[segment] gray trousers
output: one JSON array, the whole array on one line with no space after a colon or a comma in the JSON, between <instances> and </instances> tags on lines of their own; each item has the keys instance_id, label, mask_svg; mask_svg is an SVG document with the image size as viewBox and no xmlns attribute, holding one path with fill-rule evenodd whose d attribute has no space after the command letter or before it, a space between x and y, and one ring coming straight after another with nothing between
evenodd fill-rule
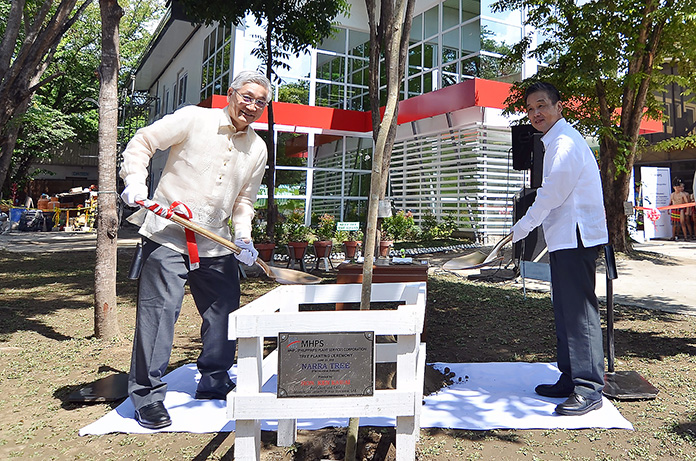
<instances>
[{"instance_id":1,"label":"gray trousers","mask_svg":"<svg viewBox=\"0 0 696 461\"><path fill-rule=\"evenodd\" d=\"M569 388L574 388L574 392L590 399L595 400L600 398L604 385L604 359L603 340L599 310L595 289L596 260L598 256L598 247L585 248L579 240L579 248L555 251L550 253L550 263L552 286L552 301L554 310L557 340L557 360L559 369L562 373L560 383Z\"/></svg>"},{"instance_id":2,"label":"gray trousers","mask_svg":"<svg viewBox=\"0 0 696 461\"><path fill-rule=\"evenodd\" d=\"M143 244L143 267L139 278L137 312L128 389L130 397L136 409L155 402L164 400L167 386L161 379L165 373L170 359L173 342L175 324L179 316L187 281L202 320L201 332L202 350L197 361L197 366L202 376L197 390L225 393L230 389L231 381L227 372L234 364L236 342L228 340L228 315L239 307L240 293L238 263L234 255L201 259L199 268L190 272L188 257L145 238Z\"/></svg>"}]
</instances>

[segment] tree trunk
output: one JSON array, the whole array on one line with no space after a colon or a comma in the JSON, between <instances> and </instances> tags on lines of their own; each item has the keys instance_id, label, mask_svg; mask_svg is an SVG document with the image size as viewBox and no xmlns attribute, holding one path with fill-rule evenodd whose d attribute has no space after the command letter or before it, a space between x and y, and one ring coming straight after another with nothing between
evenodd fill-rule
<instances>
[{"instance_id":1,"label":"tree trunk","mask_svg":"<svg viewBox=\"0 0 696 461\"><path fill-rule=\"evenodd\" d=\"M99 187L97 221L97 242L95 272L95 337L100 338L111 338L120 335L117 313L116 282L118 221L117 217L116 168L117 146L119 45L119 24L123 11L116 0L100 0L102 27L102 59L100 68L99 121Z\"/></svg>"},{"instance_id":2,"label":"tree trunk","mask_svg":"<svg viewBox=\"0 0 696 461\"><path fill-rule=\"evenodd\" d=\"M3 18L6 25L0 45L0 185L4 184L7 178L11 158L16 141L16 128L11 126L13 120L25 113L30 99L36 90L51 79L42 80L43 75L57 51L59 42L67 31L79 17L92 0L84 0L81 6L73 13L77 0L65 0L56 6L50 1L45 1L30 13L26 11L25 0L12 1L7 18ZM24 30L24 35L20 37L19 30Z\"/></svg>"},{"instance_id":3,"label":"tree trunk","mask_svg":"<svg viewBox=\"0 0 696 461\"><path fill-rule=\"evenodd\" d=\"M268 166L267 185L267 225L266 232L270 239L275 239L275 225L277 221L277 208L274 197L276 178L276 145L274 131L274 117L273 104L271 100L267 108L268 128L268 158L267 162ZM267 26L266 37L266 51L267 55L266 72L267 77L272 83L272 70L273 66L272 43L273 22L269 19ZM267 17L273 17L269 13Z\"/></svg>"},{"instance_id":4,"label":"tree trunk","mask_svg":"<svg viewBox=\"0 0 696 461\"><path fill-rule=\"evenodd\" d=\"M372 159L373 163L364 248L363 280L360 309L368 309L371 296L372 270L378 231L377 211L379 200L385 198L392 149L394 144L397 123L399 90L405 70L406 52L411 25L414 0L382 0L379 9L373 0L366 0L372 47L370 51L370 66L372 70L370 78L370 93L375 150ZM387 103L381 121L379 115L379 68L380 50L384 53L387 82ZM377 43L382 44L382 48L378 47ZM378 22L377 17L378 11L380 15Z\"/></svg>"},{"instance_id":5,"label":"tree trunk","mask_svg":"<svg viewBox=\"0 0 696 461\"><path fill-rule=\"evenodd\" d=\"M624 209L624 203L627 199L630 187L630 174L624 172L618 173L614 160L618 154L619 143L605 135L600 142L600 169L603 187L604 202L607 220L607 225L609 237L609 243L613 245L616 251L625 252L631 251L630 242L627 238L627 219ZM627 171L631 171L633 167L633 154L626 163Z\"/></svg>"}]
</instances>

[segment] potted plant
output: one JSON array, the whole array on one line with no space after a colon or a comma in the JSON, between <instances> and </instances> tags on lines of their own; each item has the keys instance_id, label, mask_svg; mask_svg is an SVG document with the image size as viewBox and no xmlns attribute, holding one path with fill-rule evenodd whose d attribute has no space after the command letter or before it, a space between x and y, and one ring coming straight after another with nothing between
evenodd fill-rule
<instances>
[{"instance_id":1,"label":"potted plant","mask_svg":"<svg viewBox=\"0 0 696 461\"><path fill-rule=\"evenodd\" d=\"M303 259L308 244L308 240L311 235L311 231L308 227L304 225L304 213L299 210L294 210L288 217L284 225L284 234L287 240L287 244L294 253L295 259Z\"/></svg>"},{"instance_id":2,"label":"potted plant","mask_svg":"<svg viewBox=\"0 0 696 461\"><path fill-rule=\"evenodd\" d=\"M266 262L270 262L272 261L275 248L275 243L271 240L266 231L266 224L256 220L252 228L252 239L261 259Z\"/></svg>"},{"instance_id":3,"label":"potted plant","mask_svg":"<svg viewBox=\"0 0 696 461\"><path fill-rule=\"evenodd\" d=\"M324 258L329 256L328 254L332 245L336 226L334 217L328 214L324 214L319 217L319 222L317 227L314 232L317 239L313 244L314 245L315 253L317 258Z\"/></svg>"},{"instance_id":4,"label":"potted plant","mask_svg":"<svg viewBox=\"0 0 696 461\"><path fill-rule=\"evenodd\" d=\"M392 231L383 227L380 235L379 250L379 257L388 257L390 248L394 245L394 235Z\"/></svg>"},{"instance_id":5,"label":"potted plant","mask_svg":"<svg viewBox=\"0 0 696 461\"><path fill-rule=\"evenodd\" d=\"M360 229L355 231L351 231L346 233L347 234L345 239L343 239L343 244L344 248L345 258L351 260L355 258L357 251L358 247L361 246L364 235Z\"/></svg>"}]
</instances>

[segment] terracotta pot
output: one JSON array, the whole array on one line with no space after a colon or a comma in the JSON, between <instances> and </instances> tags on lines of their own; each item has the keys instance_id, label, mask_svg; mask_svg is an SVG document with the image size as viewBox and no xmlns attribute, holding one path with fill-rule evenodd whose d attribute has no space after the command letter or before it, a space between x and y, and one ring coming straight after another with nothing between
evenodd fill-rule
<instances>
[{"instance_id":1,"label":"terracotta pot","mask_svg":"<svg viewBox=\"0 0 696 461\"><path fill-rule=\"evenodd\" d=\"M316 257L319 258L329 257L330 246L332 242L330 241L315 241L313 244L315 251Z\"/></svg>"},{"instance_id":2,"label":"terracotta pot","mask_svg":"<svg viewBox=\"0 0 696 461\"><path fill-rule=\"evenodd\" d=\"M266 262L270 262L272 258L275 247L275 243L254 243L254 247L256 248L259 253L259 258Z\"/></svg>"},{"instance_id":3,"label":"terracotta pot","mask_svg":"<svg viewBox=\"0 0 696 461\"><path fill-rule=\"evenodd\" d=\"M308 247L308 242L288 242L288 244L290 248L294 253L295 258L294 259L298 260L302 259L306 251L307 245Z\"/></svg>"},{"instance_id":4,"label":"terracotta pot","mask_svg":"<svg viewBox=\"0 0 696 461\"><path fill-rule=\"evenodd\" d=\"M345 259L354 259L357 251L357 249L361 242L357 241L346 241L344 242L343 243L344 247Z\"/></svg>"},{"instance_id":5,"label":"terracotta pot","mask_svg":"<svg viewBox=\"0 0 696 461\"><path fill-rule=\"evenodd\" d=\"M388 257L390 248L393 246L393 241L389 241L382 240L379 244L379 253L381 257Z\"/></svg>"}]
</instances>

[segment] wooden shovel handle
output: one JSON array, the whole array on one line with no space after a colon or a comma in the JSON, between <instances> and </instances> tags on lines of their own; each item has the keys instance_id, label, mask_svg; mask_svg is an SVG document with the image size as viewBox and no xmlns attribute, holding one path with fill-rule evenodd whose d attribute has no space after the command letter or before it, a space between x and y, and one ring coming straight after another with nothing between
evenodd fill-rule
<instances>
[{"instance_id":1,"label":"wooden shovel handle","mask_svg":"<svg viewBox=\"0 0 696 461\"><path fill-rule=\"evenodd\" d=\"M233 251L236 254L240 254L243 250L231 241L217 235L187 219L181 217L173 213L169 219L185 228L189 229L194 232L218 243ZM260 266L269 277L275 278L267 264L258 257L255 262Z\"/></svg>"}]
</instances>

